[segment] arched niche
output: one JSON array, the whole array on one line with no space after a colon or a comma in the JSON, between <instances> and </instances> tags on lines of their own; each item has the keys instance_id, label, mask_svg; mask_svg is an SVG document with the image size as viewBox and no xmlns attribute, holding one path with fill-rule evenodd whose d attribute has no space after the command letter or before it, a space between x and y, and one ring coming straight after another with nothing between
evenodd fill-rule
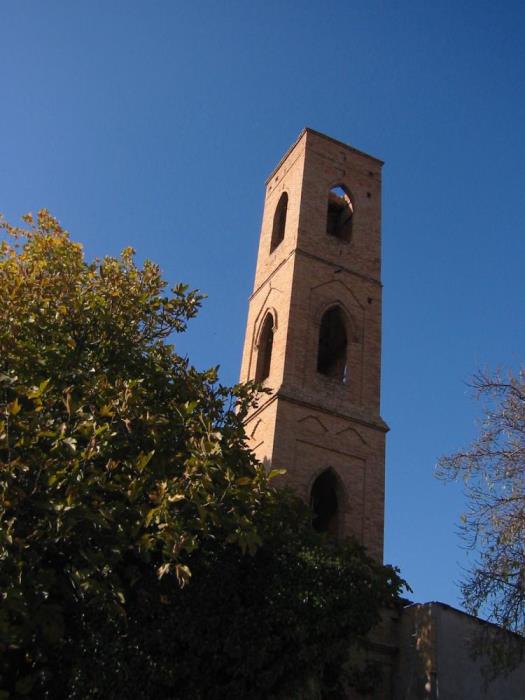
<instances>
[{"instance_id":1,"label":"arched niche","mask_svg":"<svg viewBox=\"0 0 525 700\"><path fill-rule=\"evenodd\" d=\"M347 357L348 339L347 326L344 313L339 306L332 306L322 315L319 331L317 358L317 369L319 373L344 383L347 379Z\"/></svg>"},{"instance_id":2,"label":"arched niche","mask_svg":"<svg viewBox=\"0 0 525 700\"><path fill-rule=\"evenodd\" d=\"M327 234L331 236L347 242L351 240L352 234L354 210L353 202L346 188L342 185L336 185L330 191L328 195L327 212Z\"/></svg>"},{"instance_id":3,"label":"arched niche","mask_svg":"<svg viewBox=\"0 0 525 700\"><path fill-rule=\"evenodd\" d=\"M262 325L258 338L257 347L257 359L255 376L255 380L259 382L263 381L269 376L270 372L273 346L274 326L274 319L272 313L268 312L265 316Z\"/></svg>"},{"instance_id":4,"label":"arched niche","mask_svg":"<svg viewBox=\"0 0 525 700\"><path fill-rule=\"evenodd\" d=\"M312 523L315 530L319 532L324 533L333 538L337 538L340 532L341 524L341 489L338 478L333 469L329 468L321 473L315 480L312 485L310 497L311 505L313 513L313 519Z\"/></svg>"},{"instance_id":5,"label":"arched niche","mask_svg":"<svg viewBox=\"0 0 525 700\"><path fill-rule=\"evenodd\" d=\"M272 253L284 239L286 224L288 201L288 196L287 192L283 192L279 200L274 214L270 249L270 253Z\"/></svg>"}]
</instances>

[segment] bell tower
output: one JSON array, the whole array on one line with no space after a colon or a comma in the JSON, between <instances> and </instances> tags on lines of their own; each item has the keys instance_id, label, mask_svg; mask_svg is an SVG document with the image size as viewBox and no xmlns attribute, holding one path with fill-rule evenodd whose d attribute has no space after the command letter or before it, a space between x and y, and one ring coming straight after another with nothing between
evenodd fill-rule
<instances>
[{"instance_id":1,"label":"bell tower","mask_svg":"<svg viewBox=\"0 0 525 700\"><path fill-rule=\"evenodd\" d=\"M314 527L336 536L353 535L366 546L371 555L381 561L383 551L385 434L389 429L380 416L381 301L380 263L381 161L307 127L268 178L253 294L250 299L240 381L257 379L271 392L262 394L258 405L247 418L246 427L251 447L261 461L286 470L285 482L314 507Z\"/></svg>"}]
</instances>

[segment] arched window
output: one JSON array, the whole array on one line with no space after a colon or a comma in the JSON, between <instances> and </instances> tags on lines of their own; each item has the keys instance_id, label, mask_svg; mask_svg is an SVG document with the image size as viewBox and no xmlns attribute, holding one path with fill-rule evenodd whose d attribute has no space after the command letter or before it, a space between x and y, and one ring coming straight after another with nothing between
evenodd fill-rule
<instances>
[{"instance_id":1,"label":"arched window","mask_svg":"<svg viewBox=\"0 0 525 700\"><path fill-rule=\"evenodd\" d=\"M263 323L263 326L259 337L257 358L256 375L255 377L256 381L261 382L269 376L270 372L272 351L273 347L274 320L272 314L268 313Z\"/></svg>"},{"instance_id":2,"label":"arched window","mask_svg":"<svg viewBox=\"0 0 525 700\"><path fill-rule=\"evenodd\" d=\"M330 190L328 198L327 215L327 234L348 242L352 235L353 209L353 205L349 195L342 186L336 186Z\"/></svg>"},{"instance_id":3,"label":"arched window","mask_svg":"<svg viewBox=\"0 0 525 700\"><path fill-rule=\"evenodd\" d=\"M323 316L321 321L319 337L317 363L317 372L336 379L342 382L346 382L347 364L347 335L343 315L339 307L331 307Z\"/></svg>"},{"instance_id":4,"label":"arched window","mask_svg":"<svg viewBox=\"0 0 525 700\"><path fill-rule=\"evenodd\" d=\"M288 199L288 193L283 192L277 205L274 215L271 242L270 253L274 251L284 238L286 223Z\"/></svg>"},{"instance_id":5,"label":"arched window","mask_svg":"<svg viewBox=\"0 0 525 700\"><path fill-rule=\"evenodd\" d=\"M313 528L319 532L325 532L334 538L337 537L339 530L339 506L337 492L338 488L337 479L332 469L327 469L319 475L312 486L311 497L311 505L313 512Z\"/></svg>"}]
</instances>

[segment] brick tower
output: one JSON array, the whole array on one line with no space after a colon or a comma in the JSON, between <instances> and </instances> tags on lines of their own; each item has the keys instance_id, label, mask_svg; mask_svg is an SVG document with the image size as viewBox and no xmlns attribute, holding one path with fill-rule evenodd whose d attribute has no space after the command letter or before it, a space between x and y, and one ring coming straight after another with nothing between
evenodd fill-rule
<instances>
[{"instance_id":1,"label":"brick tower","mask_svg":"<svg viewBox=\"0 0 525 700\"><path fill-rule=\"evenodd\" d=\"M352 534L367 546L370 554L381 561L383 548L385 423L380 416L381 301L380 261L381 161L311 129L305 129L268 179L254 287L250 300L240 380L257 379L272 391L262 395L259 405L245 421L250 443L258 458L275 468L286 468L285 481L314 507L314 526L335 536Z\"/></svg>"}]
</instances>

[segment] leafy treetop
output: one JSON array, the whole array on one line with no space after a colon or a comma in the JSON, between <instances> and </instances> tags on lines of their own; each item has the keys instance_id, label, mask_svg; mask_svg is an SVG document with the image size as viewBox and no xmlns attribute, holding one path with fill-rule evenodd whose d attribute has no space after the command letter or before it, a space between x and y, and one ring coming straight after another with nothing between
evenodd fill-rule
<instances>
[{"instance_id":1,"label":"leafy treetop","mask_svg":"<svg viewBox=\"0 0 525 700\"><path fill-rule=\"evenodd\" d=\"M170 340L196 313L203 297L179 284L168 293L157 265L148 261L138 268L131 248L120 255L86 263L81 248L46 210L25 218L25 229L0 221L5 238L0 244L0 596L0 699L28 696L46 698L196 697L261 698L318 697L321 686L327 697L340 697L349 645L362 644L369 628L379 620L381 606L393 604L403 584L396 570L371 561L356 543L328 544L311 528L311 516L294 496L270 488L269 477L246 446L243 421L256 393L251 385L228 388L218 385L216 369L200 372L177 354ZM349 678L353 684L370 682L366 671Z\"/></svg>"},{"instance_id":2,"label":"leafy treetop","mask_svg":"<svg viewBox=\"0 0 525 700\"><path fill-rule=\"evenodd\" d=\"M56 220L45 210L24 219L30 228L13 227L2 219L0 226L7 235L0 245L0 486L0 590L4 591L4 610L16 610L22 599L45 611L68 590L73 597L97 595L120 607L124 601L122 577L131 573L134 558L155 566L159 577L172 571L183 585L191 575L185 559L208 537L218 537L252 550L259 540L252 516L269 489L264 471L245 448L242 421L252 396L250 387L225 388L217 384L216 369L198 373L167 341L173 332L182 332L199 307L202 296L178 284L169 295L157 265L149 261L137 268L130 247L118 257L85 262L81 245L74 243Z\"/></svg>"}]
</instances>

